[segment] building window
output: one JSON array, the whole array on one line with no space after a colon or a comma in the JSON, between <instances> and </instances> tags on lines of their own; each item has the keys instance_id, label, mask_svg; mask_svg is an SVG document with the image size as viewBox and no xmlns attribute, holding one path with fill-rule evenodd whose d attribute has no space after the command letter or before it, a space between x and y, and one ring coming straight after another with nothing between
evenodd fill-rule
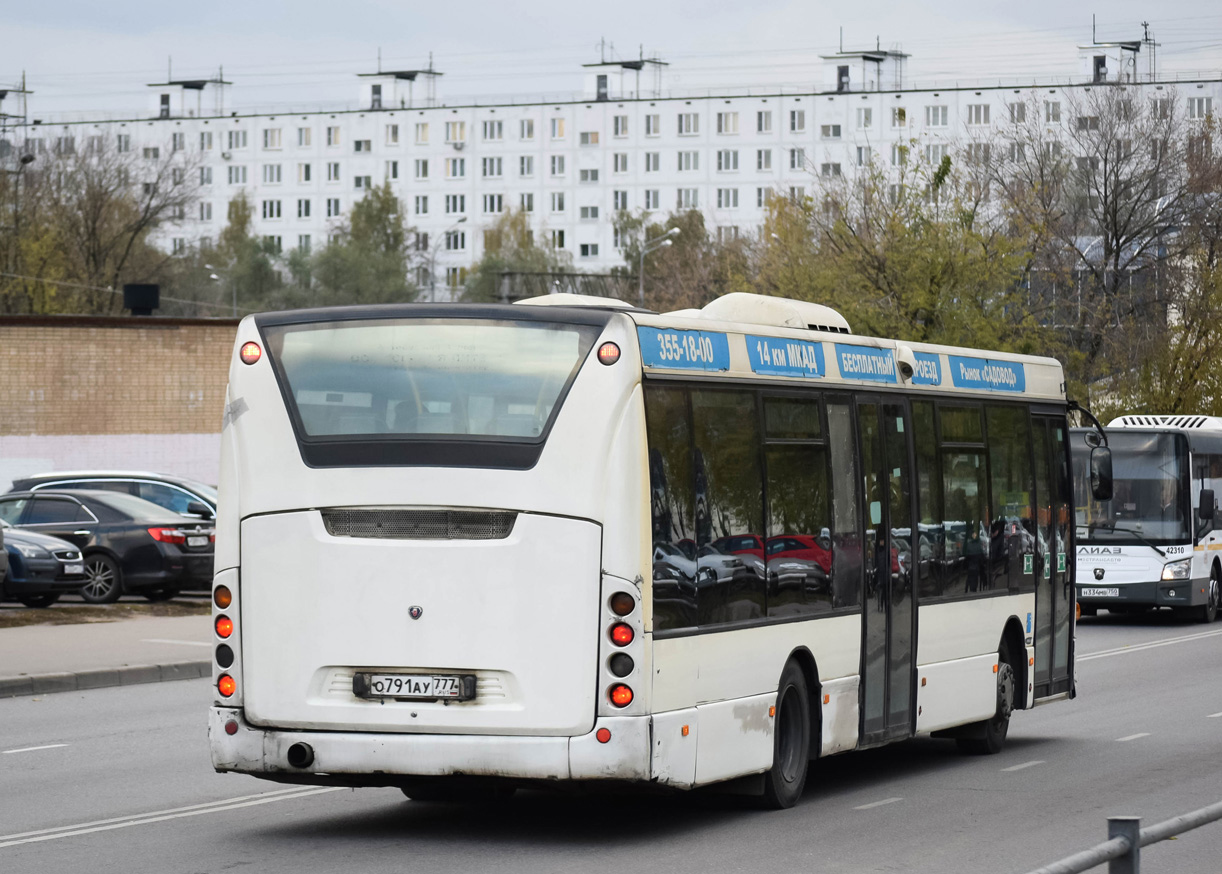
<instances>
[{"instance_id":1,"label":"building window","mask_svg":"<svg viewBox=\"0 0 1222 874\"><path fill-rule=\"evenodd\" d=\"M925 122L927 127L944 127L948 125L948 107L944 105L925 106Z\"/></svg>"},{"instance_id":2,"label":"building window","mask_svg":"<svg viewBox=\"0 0 1222 874\"><path fill-rule=\"evenodd\" d=\"M968 144L967 149L968 160L976 164L985 165L989 163L991 153L991 149L988 143L973 142Z\"/></svg>"},{"instance_id":3,"label":"building window","mask_svg":"<svg viewBox=\"0 0 1222 874\"><path fill-rule=\"evenodd\" d=\"M467 274L467 269L463 267L446 267L446 286L452 289L456 289L462 286L465 281Z\"/></svg>"},{"instance_id":4,"label":"building window","mask_svg":"<svg viewBox=\"0 0 1222 874\"><path fill-rule=\"evenodd\" d=\"M757 133L770 133L772 130L772 111L757 111Z\"/></svg>"},{"instance_id":5,"label":"building window","mask_svg":"<svg viewBox=\"0 0 1222 874\"><path fill-rule=\"evenodd\" d=\"M524 193L520 195L520 209L524 212L534 212L534 200L533 193Z\"/></svg>"},{"instance_id":6,"label":"building window","mask_svg":"<svg viewBox=\"0 0 1222 874\"><path fill-rule=\"evenodd\" d=\"M335 218L340 216L341 213L340 198L328 198L326 201L326 218Z\"/></svg>"},{"instance_id":7,"label":"building window","mask_svg":"<svg viewBox=\"0 0 1222 874\"><path fill-rule=\"evenodd\" d=\"M906 127L907 119L905 107L892 107L891 112L891 126L894 128L902 128Z\"/></svg>"},{"instance_id":8,"label":"building window","mask_svg":"<svg viewBox=\"0 0 1222 874\"><path fill-rule=\"evenodd\" d=\"M465 158L445 158L446 178L450 179L465 178Z\"/></svg>"},{"instance_id":9,"label":"building window","mask_svg":"<svg viewBox=\"0 0 1222 874\"><path fill-rule=\"evenodd\" d=\"M647 152L645 155L645 172L656 172L660 170L660 153L654 152Z\"/></svg>"},{"instance_id":10,"label":"building window","mask_svg":"<svg viewBox=\"0 0 1222 874\"><path fill-rule=\"evenodd\" d=\"M1009 160L1013 163L1017 163L1022 162L1025 158L1025 144L1021 142L1011 142L1009 145Z\"/></svg>"},{"instance_id":11,"label":"building window","mask_svg":"<svg viewBox=\"0 0 1222 874\"><path fill-rule=\"evenodd\" d=\"M154 160L159 159L159 147L144 147L142 151L143 158L147 160ZM56 151L59 151L58 147Z\"/></svg>"},{"instance_id":12,"label":"building window","mask_svg":"<svg viewBox=\"0 0 1222 874\"><path fill-rule=\"evenodd\" d=\"M482 133L484 141L499 141L503 140L503 121L499 120L486 120L482 122Z\"/></svg>"},{"instance_id":13,"label":"building window","mask_svg":"<svg viewBox=\"0 0 1222 874\"><path fill-rule=\"evenodd\" d=\"M184 238L177 237L172 239L172 253L176 255L186 254L186 242Z\"/></svg>"},{"instance_id":14,"label":"building window","mask_svg":"<svg viewBox=\"0 0 1222 874\"><path fill-rule=\"evenodd\" d=\"M199 217L200 221L212 221L212 204L209 202L201 202L199 205Z\"/></svg>"},{"instance_id":15,"label":"building window","mask_svg":"<svg viewBox=\"0 0 1222 874\"><path fill-rule=\"evenodd\" d=\"M677 133L680 135L696 135L699 131L699 117L698 113L679 113L678 118Z\"/></svg>"},{"instance_id":16,"label":"building window","mask_svg":"<svg viewBox=\"0 0 1222 874\"><path fill-rule=\"evenodd\" d=\"M308 199L298 199L297 204L297 217L300 219L308 219L311 215L311 201Z\"/></svg>"},{"instance_id":17,"label":"building window","mask_svg":"<svg viewBox=\"0 0 1222 874\"><path fill-rule=\"evenodd\" d=\"M967 124L972 125L984 125L990 123L990 105L986 104L969 104L967 107Z\"/></svg>"},{"instance_id":18,"label":"building window","mask_svg":"<svg viewBox=\"0 0 1222 874\"><path fill-rule=\"evenodd\" d=\"M613 117L613 135L616 137L626 137L628 134L628 116L624 115L618 115Z\"/></svg>"},{"instance_id":19,"label":"building window","mask_svg":"<svg viewBox=\"0 0 1222 874\"><path fill-rule=\"evenodd\" d=\"M597 257L599 253L599 248L598 244L580 244L580 257Z\"/></svg>"},{"instance_id":20,"label":"building window","mask_svg":"<svg viewBox=\"0 0 1222 874\"><path fill-rule=\"evenodd\" d=\"M309 234L298 235L298 240L297 249L303 254L309 254L311 250L311 238Z\"/></svg>"},{"instance_id":21,"label":"building window","mask_svg":"<svg viewBox=\"0 0 1222 874\"><path fill-rule=\"evenodd\" d=\"M613 193L613 202L615 211L620 211L629 209L628 192L624 190L615 190Z\"/></svg>"},{"instance_id":22,"label":"building window","mask_svg":"<svg viewBox=\"0 0 1222 874\"><path fill-rule=\"evenodd\" d=\"M247 174L245 166L228 166L228 183L231 185L247 183Z\"/></svg>"},{"instance_id":23,"label":"building window","mask_svg":"<svg viewBox=\"0 0 1222 874\"><path fill-rule=\"evenodd\" d=\"M624 173L628 172L628 153L613 153L613 173Z\"/></svg>"},{"instance_id":24,"label":"building window","mask_svg":"<svg viewBox=\"0 0 1222 874\"><path fill-rule=\"evenodd\" d=\"M228 149L231 150L247 148L247 132L244 130L232 130L227 132Z\"/></svg>"},{"instance_id":25,"label":"building window","mask_svg":"<svg viewBox=\"0 0 1222 874\"><path fill-rule=\"evenodd\" d=\"M1078 116L1076 120L1077 124L1078 131L1099 131L1099 116Z\"/></svg>"},{"instance_id":26,"label":"building window","mask_svg":"<svg viewBox=\"0 0 1222 874\"><path fill-rule=\"evenodd\" d=\"M563 212L565 208L565 192L552 192L550 196L552 212Z\"/></svg>"},{"instance_id":27,"label":"building window","mask_svg":"<svg viewBox=\"0 0 1222 874\"><path fill-rule=\"evenodd\" d=\"M519 162L519 175L522 177L532 177L534 174L534 167L533 156L521 156Z\"/></svg>"},{"instance_id":28,"label":"building window","mask_svg":"<svg viewBox=\"0 0 1222 874\"><path fill-rule=\"evenodd\" d=\"M584 220L596 220L599 215L599 208L596 206L581 206L579 212L580 218Z\"/></svg>"},{"instance_id":29,"label":"building window","mask_svg":"<svg viewBox=\"0 0 1222 874\"><path fill-rule=\"evenodd\" d=\"M1061 106L1060 102L1054 101L1044 101L1045 117L1045 123L1059 123L1061 114Z\"/></svg>"},{"instance_id":30,"label":"building window","mask_svg":"<svg viewBox=\"0 0 1222 874\"><path fill-rule=\"evenodd\" d=\"M297 128L297 143L298 147L308 147L311 145L312 137L312 129L307 127L302 128Z\"/></svg>"},{"instance_id":31,"label":"building window","mask_svg":"<svg viewBox=\"0 0 1222 874\"><path fill-rule=\"evenodd\" d=\"M550 176L563 176L565 172L565 157L561 155L554 155L550 157Z\"/></svg>"},{"instance_id":32,"label":"building window","mask_svg":"<svg viewBox=\"0 0 1222 874\"><path fill-rule=\"evenodd\" d=\"M417 195L414 199L414 213L417 215L427 215L429 199L427 195Z\"/></svg>"},{"instance_id":33,"label":"building window","mask_svg":"<svg viewBox=\"0 0 1222 874\"><path fill-rule=\"evenodd\" d=\"M354 140L354 151L358 153L363 152L371 152L371 140Z\"/></svg>"},{"instance_id":34,"label":"building window","mask_svg":"<svg viewBox=\"0 0 1222 874\"><path fill-rule=\"evenodd\" d=\"M584 146L599 145L599 136L598 132L581 132L579 135L579 141L580 145Z\"/></svg>"},{"instance_id":35,"label":"building window","mask_svg":"<svg viewBox=\"0 0 1222 874\"><path fill-rule=\"evenodd\" d=\"M416 232L414 235L414 247L417 252L426 252L429 248L429 234L425 232Z\"/></svg>"},{"instance_id":36,"label":"building window","mask_svg":"<svg viewBox=\"0 0 1222 874\"><path fill-rule=\"evenodd\" d=\"M449 121L445 123L445 143L456 143L465 142L465 121Z\"/></svg>"},{"instance_id":37,"label":"building window","mask_svg":"<svg viewBox=\"0 0 1222 874\"><path fill-rule=\"evenodd\" d=\"M396 159L395 161L386 161L386 178L393 180L397 180L399 177L399 163Z\"/></svg>"},{"instance_id":38,"label":"building window","mask_svg":"<svg viewBox=\"0 0 1222 874\"><path fill-rule=\"evenodd\" d=\"M173 132L171 139L171 150L175 152L185 150L185 133L179 132Z\"/></svg>"},{"instance_id":39,"label":"building window","mask_svg":"<svg viewBox=\"0 0 1222 874\"><path fill-rule=\"evenodd\" d=\"M645 136L650 137L659 136L661 132L660 119L660 114L647 114L645 117Z\"/></svg>"},{"instance_id":40,"label":"building window","mask_svg":"<svg viewBox=\"0 0 1222 874\"><path fill-rule=\"evenodd\" d=\"M739 133L739 112L719 112L717 115L717 134L735 134Z\"/></svg>"},{"instance_id":41,"label":"building window","mask_svg":"<svg viewBox=\"0 0 1222 874\"><path fill-rule=\"evenodd\" d=\"M486 158L481 159L482 175L485 178L500 178L503 174L503 159L500 157Z\"/></svg>"},{"instance_id":42,"label":"building window","mask_svg":"<svg viewBox=\"0 0 1222 874\"><path fill-rule=\"evenodd\" d=\"M805 122L806 114L804 110L791 110L789 114L790 122L790 132L804 132L806 129L806 124Z\"/></svg>"},{"instance_id":43,"label":"building window","mask_svg":"<svg viewBox=\"0 0 1222 874\"><path fill-rule=\"evenodd\" d=\"M841 126L837 124L827 124L821 126L820 130L822 139L841 139Z\"/></svg>"},{"instance_id":44,"label":"building window","mask_svg":"<svg viewBox=\"0 0 1222 874\"><path fill-rule=\"evenodd\" d=\"M185 177L185 170L182 168L176 167L171 169L171 180L173 185L176 186L183 184Z\"/></svg>"},{"instance_id":45,"label":"building window","mask_svg":"<svg viewBox=\"0 0 1222 874\"><path fill-rule=\"evenodd\" d=\"M757 152L757 170L764 171L772 169L772 149L759 149Z\"/></svg>"},{"instance_id":46,"label":"building window","mask_svg":"<svg viewBox=\"0 0 1222 874\"><path fill-rule=\"evenodd\" d=\"M626 244L628 235L621 228L615 228L613 231L613 247L618 250L622 250Z\"/></svg>"},{"instance_id":47,"label":"building window","mask_svg":"<svg viewBox=\"0 0 1222 874\"><path fill-rule=\"evenodd\" d=\"M1212 97L1188 97L1188 117L1192 120L1203 120L1212 114Z\"/></svg>"},{"instance_id":48,"label":"building window","mask_svg":"<svg viewBox=\"0 0 1222 874\"><path fill-rule=\"evenodd\" d=\"M934 166L940 165L943 159L948 153L948 146L945 144L930 144L925 146L925 158L928 163Z\"/></svg>"},{"instance_id":49,"label":"building window","mask_svg":"<svg viewBox=\"0 0 1222 874\"><path fill-rule=\"evenodd\" d=\"M212 167L200 167L199 174L199 182L200 186L204 186L212 184Z\"/></svg>"},{"instance_id":50,"label":"building window","mask_svg":"<svg viewBox=\"0 0 1222 874\"><path fill-rule=\"evenodd\" d=\"M465 195L460 194L456 195L445 195L445 214L460 214L465 213Z\"/></svg>"},{"instance_id":51,"label":"building window","mask_svg":"<svg viewBox=\"0 0 1222 874\"><path fill-rule=\"evenodd\" d=\"M330 147L340 146L340 126L328 126L326 129L326 145Z\"/></svg>"},{"instance_id":52,"label":"building window","mask_svg":"<svg viewBox=\"0 0 1222 874\"><path fill-rule=\"evenodd\" d=\"M416 179L427 179L429 175L429 163L428 159L416 159L414 163L414 174Z\"/></svg>"},{"instance_id":53,"label":"building window","mask_svg":"<svg viewBox=\"0 0 1222 874\"><path fill-rule=\"evenodd\" d=\"M268 150L278 150L282 148L282 142L281 129L278 128L274 129L265 129L262 131L263 137L263 149Z\"/></svg>"},{"instance_id":54,"label":"building window","mask_svg":"<svg viewBox=\"0 0 1222 874\"><path fill-rule=\"evenodd\" d=\"M647 210L656 210L660 208L660 190L644 190L644 208Z\"/></svg>"},{"instance_id":55,"label":"building window","mask_svg":"<svg viewBox=\"0 0 1222 874\"><path fill-rule=\"evenodd\" d=\"M466 249L465 231L454 230L445 232L445 249L448 251L461 251Z\"/></svg>"},{"instance_id":56,"label":"building window","mask_svg":"<svg viewBox=\"0 0 1222 874\"><path fill-rule=\"evenodd\" d=\"M205 131L200 133L200 151L210 151L213 147L213 135L211 131Z\"/></svg>"},{"instance_id":57,"label":"building window","mask_svg":"<svg viewBox=\"0 0 1222 874\"><path fill-rule=\"evenodd\" d=\"M1023 123L1026 119L1026 103L1022 102L1008 104L1009 118L1011 123Z\"/></svg>"},{"instance_id":58,"label":"building window","mask_svg":"<svg viewBox=\"0 0 1222 874\"><path fill-rule=\"evenodd\" d=\"M535 137L534 119L522 119L520 122L520 139L526 141L533 140Z\"/></svg>"},{"instance_id":59,"label":"building window","mask_svg":"<svg viewBox=\"0 0 1222 874\"><path fill-rule=\"evenodd\" d=\"M678 157L677 168L680 171L691 171L699 169L698 164L699 153L695 151L679 151L677 157Z\"/></svg>"},{"instance_id":60,"label":"building window","mask_svg":"<svg viewBox=\"0 0 1222 874\"><path fill-rule=\"evenodd\" d=\"M498 214L503 212L503 195L499 194L485 194L483 197L483 212L486 214Z\"/></svg>"},{"instance_id":61,"label":"building window","mask_svg":"<svg viewBox=\"0 0 1222 874\"><path fill-rule=\"evenodd\" d=\"M857 129L868 129L872 127L872 108L860 107L856 111L856 123Z\"/></svg>"},{"instance_id":62,"label":"building window","mask_svg":"<svg viewBox=\"0 0 1222 874\"><path fill-rule=\"evenodd\" d=\"M414 140L417 145L427 145L429 141L429 124L426 122L415 124L415 135Z\"/></svg>"},{"instance_id":63,"label":"building window","mask_svg":"<svg viewBox=\"0 0 1222 874\"><path fill-rule=\"evenodd\" d=\"M717 167L718 171L726 172L737 171L739 168L739 154L737 150L719 150L717 153Z\"/></svg>"},{"instance_id":64,"label":"building window","mask_svg":"<svg viewBox=\"0 0 1222 874\"><path fill-rule=\"evenodd\" d=\"M589 183L598 182L599 178L599 171L596 169L583 169L579 171L579 176L580 182Z\"/></svg>"},{"instance_id":65,"label":"building window","mask_svg":"<svg viewBox=\"0 0 1222 874\"><path fill-rule=\"evenodd\" d=\"M280 164L265 164L262 169L263 171L263 182L266 184L279 184L282 180L282 169Z\"/></svg>"},{"instance_id":66,"label":"building window","mask_svg":"<svg viewBox=\"0 0 1222 874\"><path fill-rule=\"evenodd\" d=\"M803 148L793 148L789 150L789 169L803 169L805 166L805 153Z\"/></svg>"},{"instance_id":67,"label":"building window","mask_svg":"<svg viewBox=\"0 0 1222 874\"><path fill-rule=\"evenodd\" d=\"M893 144L891 147L891 166L901 166L907 164L908 154L909 150L907 146L900 144Z\"/></svg>"},{"instance_id":68,"label":"building window","mask_svg":"<svg viewBox=\"0 0 1222 874\"><path fill-rule=\"evenodd\" d=\"M338 162L327 162L327 182L337 182L341 180L340 165Z\"/></svg>"},{"instance_id":69,"label":"building window","mask_svg":"<svg viewBox=\"0 0 1222 874\"><path fill-rule=\"evenodd\" d=\"M822 163L820 170L822 177L837 177L841 176L841 165L838 163Z\"/></svg>"},{"instance_id":70,"label":"building window","mask_svg":"<svg viewBox=\"0 0 1222 874\"><path fill-rule=\"evenodd\" d=\"M312 176L311 164L307 163L302 163L298 165L298 172L297 177L299 183L310 183Z\"/></svg>"},{"instance_id":71,"label":"building window","mask_svg":"<svg viewBox=\"0 0 1222 874\"><path fill-rule=\"evenodd\" d=\"M805 186L791 186L789 189L789 198L791 202L799 203L805 199Z\"/></svg>"},{"instance_id":72,"label":"building window","mask_svg":"<svg viewBox=\"0 0 1222 874\"><path fill-rule=\"evenodd\" d=\"M730 209L738 207L738 189L734 188L719 188L717 191L717 209Z\"/></svg>"},{"instance_id":73,"label":"building window","mask_svg":"<svg viewBox=\"0 0 1222 874\"><path fill-rule=\"evenodd\" d=\"M565 118L552 118L550 121L550 135L552 140L561 140L565 138Z\"/></svg>"},{"instance_id":74,"label":"building window","mask_svg":"<svg viewBox=\"0 0 1222 874\"><path fill-rule=\"evenodd\" d=\"M277 219L281 218L281 201L277 200L262 200L262 219Z\"/></svg>"},{"instance_id":75,"label":"building window","mask_svg":"<svg viewBox=\"0 0 1222 874\"><path fill-rule=\"evenodd\" d=\"M680 188L677 192L677 209L695 209L699 208L698 188Z\"/></svg>"},{"instance_id":76,"label":"building window","mask_svg":"<svg viewBox=\"0 0 1222 874\"><path fill-rule=\"evenodd\" d=\"M553 229L550 234L551 244L552 248L557 249L563 249L565 244L565 233L563 229Z\"/></svg>"},{"instance_id":77,"label":"building window","mask_svg":"<svg viewBox=\"0 0 1222 874\"><path fill-rule=\"evenodd\" d=\"M757 196L756 199L758 208L763 208L771 201L772 193L772 189L767 187L757 187L756 192Z\"/></svg>"},{"instance_id":78,"label":"building window","mask_svg":"<svg viewBox=\"0 0 1222 874\"><path fill-rule=\"evenodd\" d=\"M1154 98L1152 101L1152 113L1155 118L1161 120L1167 119L1170 115L1170 98Z\"/></svg>"},{"instance_id":79,"label":"building window","mask_svg":"<svg viewBox=\"0 0 1222 874\"><path fill-rule=\"evenodd\" d=\"M282 237L275 235L266 235L262 237L264 248L271 253L278 255L282 253Z\"/></svg>"},{"instance_id":80,"label":"building window","mask_svg":"<svg viewBox=\"0 0 1222 874\"><path fill-rule=\"evenodd\" d=\"M867 146L856 146L856 160L857 166L865 166L869 164L871 159L871 148Z\"/></svg>"}]
</instances>

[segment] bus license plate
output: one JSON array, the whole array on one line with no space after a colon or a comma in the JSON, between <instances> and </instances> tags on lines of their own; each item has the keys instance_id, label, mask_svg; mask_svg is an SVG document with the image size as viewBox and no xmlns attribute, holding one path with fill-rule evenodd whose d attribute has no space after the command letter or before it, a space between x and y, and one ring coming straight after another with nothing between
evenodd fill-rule
<instances>
[{"instance_id":1,"label":"bus license plate","mask_svg":"<svg viewBox=\"0 0 1222 874\"><path fill-rule=\"evenodd\" d=\"M1110 597L1112 598L1119 597L1119 588L1083 587L1080 591L1080 597Z\"/></svg>"},{"instance_id":2,"label":"bus license plate","mask_svg":"<svg viewBox=\"0 0 1222 874\"><path fill-rule=\"evenodd\" d=\"M353 691L358 697L372 698L469 700L474 697L475 679L473 675L436 675L357 673L353 680Z\"/></svg>"},{"instance_id":3,"label":"bus license plate","mask_svg":"<svg viewBox=\"0 0 1222 874\"><path fill-rule=\"evenodd\" d=\"M208 542L208 538L205 536L192 536L187 538L187 545L190 547L199 547L206 546Z\"/></svg>"}]
</instances>

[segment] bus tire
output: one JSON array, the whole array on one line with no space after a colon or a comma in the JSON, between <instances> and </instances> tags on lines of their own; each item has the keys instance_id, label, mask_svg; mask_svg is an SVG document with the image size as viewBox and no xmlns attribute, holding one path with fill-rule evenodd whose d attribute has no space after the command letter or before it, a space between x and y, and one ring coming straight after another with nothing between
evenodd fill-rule
<instances>
[{"instance_id":1,"label":"bus tire","mask_svg":"<svg viewBox=\"0 0 1222 874\"><path fill-rule=\"evenodd\" d=\"M793 807L802 795L809 765L811 726L809 692L805 676L796 662L789 660L782 673L777 693L774 729L774 751L772 768L764 775L763 805L770 809L787 809Z\"/></svg>"},{"instance_id":2,"label":"bus tire","mask_svg":"<svg viewBox=\"0 0 1222 874\"><path fill-rule=\"evenodd\" d=\"M1208 624L1214 622L1217 617L1219 604L1220 580L1219 566L1215 563L1212 567L1208 586L1206 603L1199 610L1197 618L1202 622Z\"/></svg>"},{"instance_id":3,"label":"bus tire","mask_svg":"<svg viewBox=\"0 0 1222 874\"><path fill-rule=\"evenodd\" d=\"M1001 752L1005 744L1011 715L1013 711L1016 693L1016 673L1013 667L1007 643L1003 640L998 652L997 691L997 705L995 715L991 718L967 727L970 733L955 739L961 752L978 755L989 755Z\"/></svg>"},{"instance_id":4,"label":"bus tire","mask_svg":"<svg viewBox=\"0 0 1222 874\"><path fill-rule=\"evenodd\" d=\"M499 781L461 775L440 777L419 777L406 780L400 784L401 791L410 801L469 804L489 803L507 800L515 794L517 786Z\"/></svg>"}]
</instances>

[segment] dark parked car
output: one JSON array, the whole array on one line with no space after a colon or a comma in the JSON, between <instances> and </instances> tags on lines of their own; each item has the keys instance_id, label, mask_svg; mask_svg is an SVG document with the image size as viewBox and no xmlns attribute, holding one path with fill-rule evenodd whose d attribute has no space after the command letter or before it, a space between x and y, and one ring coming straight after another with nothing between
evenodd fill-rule
<instances>
[{"instance_id":1,"label":"dark parked car","mask_svg":"<svg viewBox=\"0 0 1222 874\"><path fill-rule=\"evenodd\" d=\"M80 489L103 490L134 495L180 514L207 519L216 518L217 492L215 488L193 480L158 473L134 471L61 471L28 476L15 480L10 488L12 492Z\"/></svg>"},{"instance_id":2,"label":"dark parked car","mask_svg":"<svg viewBox=\"0 0 1222 874\"><path fill-rule=\"evenodd\" d=\"M209 522L188 519L135 496L108 491L74 490L70 491L28 491L0 496L0 518L21 530L31 530L68 540L83 551L86 580L79 593L89 603L110 603L124 594L141 594L154 601L172 597L183 588L209 589L212 577L214 532Z\"/></svg>"},{"instance_id":3,"label":"dark parked car","mask_svg":"<svg viewBox=\"0 0 1222 874\"><path fill-rule=\"evenodd\" d=\"M61 539L30 531L16 530L0 520L0 535L8 562L7 570L0 581L0 596L14 599L28 607L46 608L57 601L61 594L74 592L80 589L85 579L82 553L74 544Z\"/></svg>"}]
</instances>

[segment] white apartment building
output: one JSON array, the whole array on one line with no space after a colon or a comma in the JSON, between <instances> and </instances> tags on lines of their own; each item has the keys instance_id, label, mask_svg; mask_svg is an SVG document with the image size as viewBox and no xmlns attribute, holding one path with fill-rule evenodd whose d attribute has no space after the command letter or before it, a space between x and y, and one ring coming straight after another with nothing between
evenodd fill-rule
<instances>
[{"instance_id":1,"label":"white apartment building","mask_svg":"<svg viewBox=\"0 0 1222 874\"><path fill-rule=\"evenodd\" d=\"M388 180L404 205L425 265L415 280L426 286L433 268L439 285L456 286L483 251L483 233L505 210L522 210L533 216L535 239L571 251L576 269L600 273L625 262L612 225L616 211L701 210L712 232L724 236L759 233L767 197L809 193L815 175L837 175L870 160L897 161L894 148L915 140L936 160L947 144L988 138L1035 105L1051 131L1075 122L1061 106L1068 94L1111 82L1184 101L1184 117L1201 119L1222 107L1222 74L1173 81L1138 72L1141 42L1081 45L1082 76L1077 84L918 88L905 86L906 55L893 51L843 52L825 56L823 82L805 93L660 96L661 63L649 60L588 64L584 99L567 102L448 106L436 99L433 70L387 72L360 76L360 109L280 115L222 112L220 81L180 81L152 86L154 117L32 125L16 132L29 152L52 149L60 138L107 137L124 149L151 156L167 149L191 152L199 201L189 215L162 229L162 242L171 252L209 244L226 224L228 202L243 190L254 207L254 230L282 250L318 248L368 188ZM215 93L215 110L202 106L208 89ZM656 84L642 92L641 74Z\"/></svg>"}]
</instances>

